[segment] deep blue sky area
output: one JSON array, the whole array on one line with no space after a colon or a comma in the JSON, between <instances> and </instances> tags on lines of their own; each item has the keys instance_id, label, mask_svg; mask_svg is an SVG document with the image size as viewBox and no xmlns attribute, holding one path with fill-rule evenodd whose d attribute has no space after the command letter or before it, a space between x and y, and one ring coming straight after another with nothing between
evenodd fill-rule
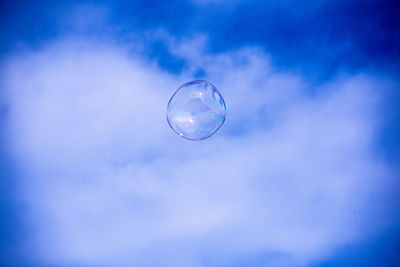
<instances>
[{"instance_id":1,"label":"deep blue sky area","mask_svg":"<svg viewBox=\"0 0 400 267\"><path fill-rule=\"evenodd\" d=\"M379 0L297 1L293 0L275 1L241 1L210 3L200 3L193 1L9 1L2 0L0 4L0 60L4 60L19 49L39 49L52 41L68 36L78 36L93 37L99 40L111 38L123 42L131 40L132 33L139 37L152 30L162 29L179 41L193 37L200 33L208 37L207 53L214 54L233 51L250 46L257 47L270 56L272 64L276 70L300 75L311 85L322 85L342 75L350 75L362 72L373 76L386 77L394 83L383 92L385 104L379 111L382 122L375 154L391 162L400 162L400 0ZM23 220L21 214L24 208L14 194L18 185L16 181L20 171L14 164L8 148L8 142L2 126L0 130L0 266L16 266L19 262L30 266L29 257L31 252L25 244L29 227ZM386 231L368 240L340 248L325 260L311 265L325 267L348 266L400 266L400 225L397 223ZM172 75L178 75L187 69L187 60L171 54L163 40L148 40L143 56ZM95 6L108 10L107 22L89 23L84 28L68 22L68 18L78 6ZM253 257L245 258L233 266L260 266L265 256L257 254ZM7 123L8 104L0 99L0 125ZM398 199L393 199L393 205L399 205ZM0 91L0 98L5 94Z\"/></svg>"},{"instance_id":2,"label":"deep blue sky area","mask_svg":"<svg viewBox=\"0 0 400 267\"><path fill-rule=\"evenodd\" d=\"M184 38L198 32L206 33L210 40L210 50L215 52L234 49L247 45L261 46L271 55L278 66L304 71L313 76L318 74L328 78L340 69L355 70L382 69L398 73L399 50L400 42L399 29L400 25L399 2L390 0L380 1L289 1L248 1L231 5L223 4L198 5L184 1L96 1L97 4L111 9L111 24L121 26L121 35L128 35L130 31L148 30L162 27L178 38ZM59 16L68 16L75 6L84 4L91 5L92 1L36 1L2 1L1 12L1 32L3 52L13 48L16 42L29 42L33 44L39 44L47 39L55 38L61 34L76 31L71 25L60 25ZM102 34L91 29L85 29L94 34Z\"/></svg>"}]
</instances>

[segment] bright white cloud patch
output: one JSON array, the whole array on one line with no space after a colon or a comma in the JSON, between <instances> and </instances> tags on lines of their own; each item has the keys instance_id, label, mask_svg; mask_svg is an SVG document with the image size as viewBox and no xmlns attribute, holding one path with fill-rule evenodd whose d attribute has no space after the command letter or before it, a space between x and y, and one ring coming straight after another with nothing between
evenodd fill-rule
<instances>
[{"instance_id":1,"label":"bright white cloud patch","mask_svg":"<svg viewBox=\"0 0 400 267\"><path fill-rule=\"evenodd\" d=\"M325 85L323 90L314 90L298 76L275 71L269 63L268 57L256 49L247 49L219 55L209 55L190 41L175 45L171 52L186 59L189 66L181 76L171 75L140 58L129 55L124 48L112 45L100 47L90 42L62 41L35 52L25 52L23 56L10 58L4 69L6 100L10 106L9 126L10 143L18 163L25 171L20 190L20 197L29 210L25 220L32 226L31 245L36 253L36 262L43 264L101 264L149 266L219 266L263 255L260 264L279 266L305 264L323 259L342 245L354 242L370 234L376 226L370 220L370 214L378 209L370 206L370 198L378 203L392 181L387 167L374 157L373 147L377 124L375 111L379 103L378 82L364 75L343 78ZM170 95L198 69L205 69L205 78L215 84L225 98L227 106L227 121L215 136L202 142L191 142L178 137L169 128L165 118L165 108ZM321 91L317 96L309 91Z\"/></svg>"}]
</instances>

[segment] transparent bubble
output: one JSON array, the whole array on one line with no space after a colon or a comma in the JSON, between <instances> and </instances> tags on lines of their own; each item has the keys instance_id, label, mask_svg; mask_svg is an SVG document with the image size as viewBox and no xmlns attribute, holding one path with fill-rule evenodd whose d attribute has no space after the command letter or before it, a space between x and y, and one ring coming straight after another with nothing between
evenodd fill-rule
<instances>
[{"instance_id":1,"label":"transparent bubble","mask_svg":"<svg viewBox=\"0 0 400 267\"><path fill-rule=\"evenodd\" d=\"M196 80L185 84L180 87L171 98L167 107L167 119L170 126L179 136L191 140L202 140L211 136L221 127L225 120L226 107L223 98L217 89L209 82L202 80Z\"/></svg>"}]
</instances>

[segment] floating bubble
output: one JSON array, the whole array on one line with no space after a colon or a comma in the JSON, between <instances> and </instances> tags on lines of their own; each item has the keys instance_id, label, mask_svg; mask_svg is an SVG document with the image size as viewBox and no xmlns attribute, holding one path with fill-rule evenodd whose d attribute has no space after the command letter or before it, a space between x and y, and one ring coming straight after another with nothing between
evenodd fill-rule
<instances>
[{"instance_id":1,"label":"floating bubble","mask_svg":"<svg viewBox=\"0 0 400 267\"><path fill-rule=\"evenodd\" d=\"M170 126L179 136L191 140L202 140L211 136L221 127L225 120L226 109L224 101L221 94L219 92L212 84L204 80L196 80L185 84L178 88L169 101L167 108L167 119Z\"/></svg>"}]
</instances>

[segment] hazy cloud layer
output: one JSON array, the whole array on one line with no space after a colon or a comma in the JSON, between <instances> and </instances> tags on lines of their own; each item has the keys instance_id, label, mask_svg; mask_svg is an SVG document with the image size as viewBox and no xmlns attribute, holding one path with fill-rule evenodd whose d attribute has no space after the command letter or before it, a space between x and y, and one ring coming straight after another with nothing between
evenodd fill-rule
<instances>
[{"instance_id":1,"label":"hazy cloud layer","mask_svg":"<svg viewBox=\"0 0 400 267\"><path fill-rule=\"evenodd\" d=\"M251 47L232 52L209 55L204 48L208 42L204 36L180 42L158 32L167 44L171 54L185 59L187 66L181 75L167 73L126 47L110 43L101 45L94 41L69 39L51 43L37 51L26 51L11 57L3 67L6 100L11 109L7 127L12 153L25 173L20 182L19 194L28 211L25 217L32 230L29 246L35 253L34 261L41 264L106 264L137 266L221 266L265 254L265 266L290 266L306 264L324 259L341 246L362 240L386 224L384 207L395 181L389 166L375 156L375 144L380 122L376 112L382 102L379 92L390 84L382 79L365 74L345 75L316 88L294 74L276 71L263 52ZM222 92L227 106L227 122L214 137L201 142L191 142L178 137L168 127L165 117L166 104L176 88L199 75L210 81ZM382 220L372 220L377 216L382 216Z\"/></svg>"}]
</instances>

